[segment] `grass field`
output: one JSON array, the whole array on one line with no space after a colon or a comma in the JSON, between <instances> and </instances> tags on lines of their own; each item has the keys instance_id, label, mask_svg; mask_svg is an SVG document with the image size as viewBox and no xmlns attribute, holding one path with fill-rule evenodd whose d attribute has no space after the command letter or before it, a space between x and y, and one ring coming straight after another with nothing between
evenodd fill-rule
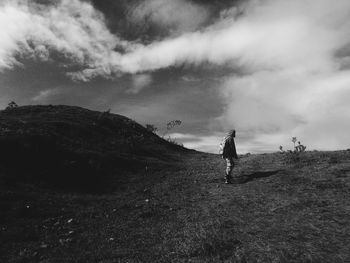
<instances>
[{"instance_id":1,"label":"grass field","mask_svg":"<svg viewBox=\"0 0 350 263\"><path fill-rule=\"evenodd\" d=\"M100 194L92 194L55 190L45 185L11 180L3 174L0 178L0 262L228 262L350 262L350 151L331 152L306 152L297 159L287 154L267 154L242 156L237 163L233 173L241 178L231 185L223 184L224 163L218 155L199 153L183 153L179 163L168 167L148 166L140 171L118 176L118 181L111 183L113 191Z\"/></svg>"}]
</instances>

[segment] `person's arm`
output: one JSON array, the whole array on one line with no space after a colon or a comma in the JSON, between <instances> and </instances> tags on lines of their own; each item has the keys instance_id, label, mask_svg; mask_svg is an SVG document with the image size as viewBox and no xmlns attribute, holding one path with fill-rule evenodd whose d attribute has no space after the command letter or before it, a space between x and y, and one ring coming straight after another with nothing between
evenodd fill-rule
<instances>
[{"instance_id":1,"label":"person's arm","mask_svg":"<svg viewBox=\"0 0 350 263\"><path fill-rule=\"evenodd\" d=\"M233 149L232 148L233 152L233 158L238 159L238 155L236 149L235 143L233 139L232 147Z\"/></svg>"}]
</instances>

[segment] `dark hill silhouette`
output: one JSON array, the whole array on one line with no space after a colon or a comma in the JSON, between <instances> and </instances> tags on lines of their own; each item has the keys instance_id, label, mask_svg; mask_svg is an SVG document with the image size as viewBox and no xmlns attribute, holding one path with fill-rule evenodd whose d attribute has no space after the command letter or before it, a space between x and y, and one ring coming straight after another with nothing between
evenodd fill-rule
<instances>
[{"instance_id":1,"label":"dark hill silhouette","mask_svg":"<svg viewBox=\"0 0 350 263\"><path fill-rule=\"evenodd\" d=\"M99 184L105 184L111 176L116 177L122 173L142 169L149 164L154 165L171 164L176 163L179 155L190 151L182 147L171 143L149 131L139 124L123 116L106 112L99 112L77 107L60 105L56 106L50 105L46 106L28 106L16 107L0 111L0 164L3 170L18 179L31 180L35 179L63 186L75 186L97 188Z\"/></svg>"}]
</instances>

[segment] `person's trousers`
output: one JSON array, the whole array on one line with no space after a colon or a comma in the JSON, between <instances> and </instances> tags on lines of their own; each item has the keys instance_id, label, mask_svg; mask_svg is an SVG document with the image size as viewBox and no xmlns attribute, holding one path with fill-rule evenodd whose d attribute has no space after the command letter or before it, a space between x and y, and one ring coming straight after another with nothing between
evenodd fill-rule
<instances>
[{"instance_id":1,"label":"person's trousers","mask_svg":"<svg viewBox=\"0 0 350 263\"><path fill-rule=\"evenodd\" d=\"M225 179L231 179L232 177L232 171L234 167L234 163L233 158L225 158L226 164L226 170Z\"/></svg>"}]
</instances>

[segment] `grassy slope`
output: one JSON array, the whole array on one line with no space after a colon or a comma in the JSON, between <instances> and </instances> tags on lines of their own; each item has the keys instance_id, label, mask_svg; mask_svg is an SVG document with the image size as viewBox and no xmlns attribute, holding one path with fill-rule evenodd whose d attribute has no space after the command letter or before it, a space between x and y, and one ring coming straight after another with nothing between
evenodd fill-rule
<instances>
[{"instance_id":1,"label":"grassy slope","mask_svg":"<svg viewBox=\"0 0 350 263\"><path fill-rule=\"evenodd\" d=\"M333 152L307 152L299 160L283 154L252 155L240 159L234 173L243 176L236 185L224 185L222 181L224 164L218 155L195 153L184 155L182 166L175 168L160 169L151 166L146 170L130 174L126 180L115 192L102 195L94 195L54 192L30 184L11 182L5 183L2 177L0 203L0 262L191 262L350 262L350 151Z\"/></svg>"},{"instance_id":2,"label":"grassy slope","mask_svg":"<svg viewBox=\"0 0 350 263\"><path fill-rule=\"evenodd\" d=\"M160 166L178 162L179 155L190 151L182 147L170 143L160 138L137 123L121 115L92 111L78 107L66 106L52 106L26 106L0 111L0 169L18 180L22 180L42 182L57 186L62 189L89 191L99 191L103 192L110 186L111 180L123 179L121 175L127 171L136 171L149 163Z\"/></svg>"}]
</instances>

